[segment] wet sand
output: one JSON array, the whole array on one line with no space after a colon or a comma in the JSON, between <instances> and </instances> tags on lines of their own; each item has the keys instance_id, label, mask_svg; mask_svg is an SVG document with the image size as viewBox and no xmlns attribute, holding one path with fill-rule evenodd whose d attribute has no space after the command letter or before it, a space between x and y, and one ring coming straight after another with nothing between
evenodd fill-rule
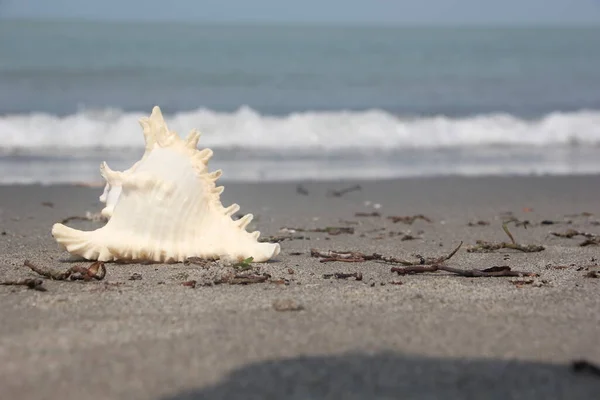
<instances>
[{"instance_id":1,"label":"wet sand","mask_svg":"<svg viewBox=\"0 0 600 400\"><path fill-rule=\"evenodd\" d=\"M11 399L288 399L471 398L590 399L600 393L600 377L571 371L571 361L581 359L600 364L600 279L585 277L598 268L599 246L579 246L585 237L561 238L550 235L570 228L600 235L600 176L579 177L441 178L362 182L303 183L300 191L295 183L225 184L223 204L237 203L256 216L249 230L259 229L264 237L283 235L281 228L297 229L292 235L305 237L281 242L282 252L276 260L258 267L272 277L268 282L245 285L200 285L232 269L178 264L170 265L108 264L104 281L78 282L44 281L45 293L17 286L0 286L0 397ZM0 281L37 277L23 265L24 259L63 270L73 265L49 235L52 224L65 218L100 211L100 189L71 186L0 186ZM446 255L463 240L464 246L445 264L464 269L509 265L512 269L537 273L537 278L468 278L443 272L401 276L390 272L391 265L376 261L322 263L310 254L310 249L375 253L411 260ZM545 250L530 254L504 248L490 253L468 253L477 240L508 241L501 225L509 210L520 221L529 220L528 227L508 225L518 243L543 245ZM419 219L410 225L386 217L424 214L431 222ZM362 280L322 278L335 273L362 273ZM101 226L101 222L73 221L68 225L90 230ZM337 198L327 193L357 184L362 188ZM354 233L311 232L326 227L354 228ZM300 311L280 311L281 304L300 306ZM199 284L194 288L182 284L193 279ZM355 216L377 212L380 216Z\"/></svg>"}]
</instances>

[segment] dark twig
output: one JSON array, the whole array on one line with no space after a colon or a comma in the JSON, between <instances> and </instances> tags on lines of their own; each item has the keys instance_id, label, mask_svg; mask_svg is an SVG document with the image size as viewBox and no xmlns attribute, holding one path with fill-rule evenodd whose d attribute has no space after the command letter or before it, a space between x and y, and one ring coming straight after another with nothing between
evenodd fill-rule
<instances>
[{"instance_id":1,"label":"dark twig","mask_svg":"<svg viewBox=\"0 0 600 400\"><path fill-rule=\"evenodd\" d=\"M357 212L355 213L355 217L380 217L381 215L379 212L375 211L373 212L368 212L370 213L362 212Z\"/></svg>"},{"instance_id":2,"label":"dark twig","mask_svg":"<svg viewBox=\"0 0 600 400\"><path fill-rule=\"evenodd\" d=\"M572 362L572 368L574 372L587 372L595 376L600 378L600 366L597 365L590 362L586 360L577 360Z\"/></svg>"},{"instance_id":3,"label":"dark twig","mask_svg":"<svg viewBox=\"0 0 600 400\"><path fill-rule=\"evenodd\" d=\"M600 245L600 236L595 234L584 232L579 231L572 229L568 229L564 233L554 232L550 232L554 236L564 238L573 238L577 236L581 236L587 239L580 243L580 246L583 247L590 245Z\"/></svg>"},{"instance_id":4,"label":"dark twig","mask_svg":"<svg viewBox=\"0 0 600 400\"><path fill-rule=\"evenodd\" d=\"M42 286L43 284L43 280L39 279L35 279L27 278L28 279L24 279L13 281L2 281L1 280L0 285L13 286L25 286L29 288L30 289L41 291L46 291L47 289Z\"/></svg>"},{"instance_id":5,"label":"dark twig","mask_svg":"<svg viewBox=\"0 0 600 400\"><path fill-rule=\"evenodd\" d=\"M298 186L297 184L296 191L297 193L303 195L309 195L309 192L303 185L299 184Z\"/></svg>"},{"instance_id":6,"label":"dark twig","mask_svg":"<svg viewBox=\"0 0 600 400\"><path fill-rule=\"evenodd\" d=\"M339 190L329 190L328 195L334 197L340 197L344 195L353 191L358 191L362 189L360 185L356 185L350 187Z\"/></svg>"},{"instance_id":7,"label":"dark twig","mask_svg":"<svg viewBox=\"0 0 600 400\"><path fill-rule=\"evenodd\" d=\"M582 247L588 246L591 245L599 245L600 243L600 237L597 237L593 238L587 239L580 243L579 246Z\"/></svg>"},{"instance_id":8,"label":"dark twig","mask_svg":"<svg viewBox=\"0 0 600 400\"><path fill-rule=\"evenodd\" d=\"M330 235L349 234L354 234L355 230L353 227L326 227L324 228L305 229L303 228L287 228L287 229L299 232L306 232L327 233ZM294 238L310 239L303 236L295 237Z\"/></svg>"},{"instance_id":9,"label":"dark twig","mask_svg":"<svg viewBox=\"0 0 600 400\"><path fill-rule=\"evenodd\" d=\"M353 227L328 227L324 228L318 228L310 230L308 231L312 232L327 233L330 235L334 235L332 236L343 234L354 234L354 230L355 231Z\"/></svg>"},{"instance_id":10,"label":"dark twig","mask_svg":"<svg viewBox=\"0 0 600 400\"><path fill-rule=\"evenodd\" d=\"M417 219L420 219L430 223L434 222L431 219L426 216L422 214L417 214L419 215L407 216L388 216L387 219L389 219L394 223L402 222L406 224L412 225Z\"/></svg>"},{"instance_id":11,"label":"dark twig","mask_svg":"<svg viewBox=\"0 0 600 400\"><path fill-rule=\"evenodd\" d=\"M600 278L600 272L598 271L589 271L583 276L586 278Z\"/></svg>"},{"instance_id":12,"label":"dark twig","mask_svg":"<svg viewBox=\"0 0 600 400\"><path fill-rule=\"evenodd\" d=\"M106 269L103 262L98 261L93 263L88 267L78 266L74 266L62 272L47 268L38 266L32 263L28 260L25 260L24 265L28 267L40 275L53 280L81 280L88 281L92 279L103 280L106 274Z\"/></svg>"},{"instance_id":13,"label":"dark twig","mask_svg":"<svg viewBox=\"0 0 600 400\"><path fill-rule=\"evenodd\" d=\"M475 222L470 222L466 225L471 227L478 226L487 226L491 224L487 221L481 220L479 220Z\"/></svg>"},{"instance_id":14,"label":"dark twig","mask_svg":"<svg viewBox=\"0 0 600 400\"><path fill-rule=\"evenodd\" d=\"M90 221L91 219L87 217L81 216L69 216L71 217L67 217L60 221L63 224L65 224L72 221Z\"/></svg>"},{"instance_id":15,"label":"dark twig","mask_svg":"<svg viewBox=\"0 0 600 400\"><path fill-rule=\"evenodd\" d=\"M359 252L343 251L338 251L332 250L324 252L315 249L311 249L311 257L321 258L320 262L324 263L325 262L339 261L342 262L362 262L372 260L380 260L382 256L380 254L374 253L371 255L367 255Z\"/></svg>"},{"instance_id":16,"label":"dark twig","mask_svg":"<svg viewBox=\"0 0 600 400\"><path fill-rule=\"evenodd\" d=\"M310 238L300 235L277 235L279 236L274 236L262 237L257 240L260 242L279 243L288 240L309 240Z\"/></svg>"},{"instance_id":17,"label":"dark twig","mask_svg":"<svg viewBox=\"0 0 600 400\"><path fill-rule=\"evenodd\" d=\"M436 264L437 265L406 267L395 267L391 268L391 272L396 272L400 275L413 274L431 272L443 271L459 275L465 277L509 277L532 276L538 276L538 274L534 273L518 271L513 271L510 267L506 266L493 267L481 270L477 269L468 270L464 270Z\"/></svg>"},{"instance_id":18,"label":"dark twig","mask_svg":"<svg viewBox=\"0 0 600 400\"><path fill-rule=\"evenodd\" d=\"M353 277L358 281L362 281L363 278L362 273L358 272L352 273L344 273L338 272L336 273L328 274L324 274L323 277L325 279L329 279L333 278L340 279L347 279Z\"/></svg>"}]
</instances>

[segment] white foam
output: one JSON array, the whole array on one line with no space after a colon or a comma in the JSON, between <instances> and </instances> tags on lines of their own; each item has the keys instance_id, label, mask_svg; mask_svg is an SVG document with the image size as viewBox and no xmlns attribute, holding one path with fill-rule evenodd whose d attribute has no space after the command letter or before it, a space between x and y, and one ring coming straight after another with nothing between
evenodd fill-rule
<instances>
[{"instance_id":1,"label":"white foam","mask_svg":"<svg viewBox=\"0 0 600 400\"><path fill-rule=\"evenodd\" d=\"M555 112L533 121L506 114L490 114L459 118L451 118L443 116L415 118L399 117L380 110L293 113L285 116L262 115L247 107L243 107L235 112L227 113L204 109L165 116L169 126L184 136L192 127L202 131L201 147L224 148L239 148L271 151L302 150L333 152L340 150L365 149L363 150L452 147L487 145L530 145L537 146L579 143L588 144L600 144L600 111ZM144 143L137 121L145 113L125 113L118 110L87 111L64 117L38 113L2 116L0 120L0 147L4 152L18 150L41 151L57 147L63 150L93 148L139 148Z\"/></svg>"}]
</instances>

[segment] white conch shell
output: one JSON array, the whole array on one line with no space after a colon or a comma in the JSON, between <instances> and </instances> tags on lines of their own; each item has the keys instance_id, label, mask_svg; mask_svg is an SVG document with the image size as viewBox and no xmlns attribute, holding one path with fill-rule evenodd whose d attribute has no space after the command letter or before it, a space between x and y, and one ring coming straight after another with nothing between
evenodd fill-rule
<instances>
[{"instance_id":1,"label":"white conch shell","mask_svg":"<svg viewBox=\"0 0 600 400\"><path fill-rule=\"evenodd\" d=\"M156 124L161 124L166 130L167 128L159 108L155 107L150 117L140 119L139 122L143 130L145 142L145 150L142 158L127 170L122 172L132 172L146 159L150 152L158 146L156 138ZM112 216L114 208L120 195L122 190L121 181L118 179L109 180L103 176L106 181L106 184L103 192L99 199L105 206L101 212L101 216L108 219ZM198 143L200 135L199 131L193 130L188 137L193 140L188 144L195 149ZM174 131L171 133L177 135Z\"/></svg>"},{"instance_id":2,"label":"white conch shell","mask_svg":"<svg viewBox=\"0 0 600 400\"><path fill-rule=\"evenodd\" d=\"M215 182L221 175L220 169L209 174L207 164L212 155L212 150L206 149L200 151L196 148L200 134L193 130L184 141L174 132L168 130L159 108L154 106L151 116L140 120L146 138L146 150L143 158L128 170L121 172L111 170L104 162L101 166L101 172L106 181L105 195L110 218L104 227L93 231L80 231L58 223L53 226L52 233L57 242L69 252L89 260L110 261L117 260L167 262L180 262L190 257L199 257L209 259L225 258L239 261L252 256L254 262L265 262L280 253L280 244L258 242L259 231L249 233L245 229L252 219L252 215L248 214L236 221L230 217L240 209L237 204L224 208L219 199L224 187L216 187Z\"/></svg>"}]
</instances>

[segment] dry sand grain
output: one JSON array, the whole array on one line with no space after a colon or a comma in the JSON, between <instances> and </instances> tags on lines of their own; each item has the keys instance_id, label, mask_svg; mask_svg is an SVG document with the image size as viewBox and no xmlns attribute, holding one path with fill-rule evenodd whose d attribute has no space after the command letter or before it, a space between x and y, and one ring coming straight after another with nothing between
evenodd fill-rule
<instances>
[{"instance_id":1,"label":"dry sand grain","mask_svg":"<svg viewBox=\"0 0 600 400\"><path fill-rule=\"evenodd\" d=\"M239 202L243 211L255 214L254 227L265 236L291 235L305 239L284 240L278 260L260 266L260 272L272 275L268 282L249 285L202 285L229 270L215 265L108 265L104 281L78 282L45 281L46 293L15 286L0 286L0 390L2 399L267 399L381 399L385 398L448 399L593 399L600 393L600 377L571 371L570 362L581 358L600 364L600 280L584 276L597 268L600 250L597 246L580 247L581 238L558 238L549 232L576 229L600 235L600 176L577 177L412 179L376 182L359 182L361 189L338 197L327 194L358 182L304 183L298 192L295 184L227 184L222 203ZM70 216L99 211L98 189L70 186L0 186L0 281L37 277L23 265L24 259L65 270L74 264L57 247L50 234L51 224ZM448 253L462 240L465 245L446 265L468 269L504 265L541 275L532 282L512 283L520 278L465 278L442 272L403 276L390 273L390 265L375 261L359 263L323 263L310 255L310 249L364 252L417 260L416 255L437 257ZM476 240L508 241L500 226L508 211L529 226L509 226L518 243L545 245L543 252L526 253L505 249L490 253L467 253ZM406 216L423 214L432 220L417 219L410 225L390 220L387 216ZM352 227L355 233L334 235L314 231L330 227ZM335 273L362 273L362 280L322 278ZM96 221L71 221L70 225L89 230L102 225ZM302 309L282 313L274 304L293 304ZM291 234L281 228L303 230ZM197 286L182 284L194 280Z\"/></svg>"}]
</instances>

